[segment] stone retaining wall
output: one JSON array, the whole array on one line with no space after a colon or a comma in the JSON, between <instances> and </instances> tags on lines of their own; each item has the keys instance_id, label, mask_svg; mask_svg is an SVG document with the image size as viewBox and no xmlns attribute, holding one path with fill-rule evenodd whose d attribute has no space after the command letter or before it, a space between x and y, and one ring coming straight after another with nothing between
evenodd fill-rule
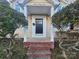
<instances>
[{"instance_id":1,"label":"stone retaining wall","mask_svg":"<svg viewBox=\"0 0 79 59\"><path fill-rule=\"evenodd\" d=\"M79 32L75 31L68 31L70 32L63 31L59 31L61 32L56 32L54 40L56 41L61 40L66 40L71 41L75 41L79 40Z\"/></svg>"}]
</instances>

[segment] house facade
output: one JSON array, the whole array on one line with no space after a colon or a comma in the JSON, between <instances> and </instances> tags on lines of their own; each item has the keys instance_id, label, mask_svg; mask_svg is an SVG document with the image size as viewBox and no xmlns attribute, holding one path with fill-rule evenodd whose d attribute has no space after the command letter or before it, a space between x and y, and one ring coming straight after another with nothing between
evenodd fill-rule
<instances>
[{"instance_id":1,"label":"house facade","mask_svg":"<svg viewBox=\"0 0 79 59\"><path fill-rule=\"evenodd\" d=\"M24 1L20 3L20 1L16 0L12 0L10 1L11 5L10 6L15 8L12 8L18 10L16 11L21 11L23 14L22 9L24 12L25 14L26 12L28 23L28 29L26 33L29 33L25 36L27 36L24 40L24 44L25 48L28 48L27 55L28 55L28 59L51 59L51 53L50 49L53 49L54 47L54 41L52 35L51 37L52 33L52 22L51 13L51 9L53 5L52 2L54 1L48 0L24 0ZM18 5L19 8L17 8Z\"/></svg>"},{"instance_id":2,"label":"house facade","mask_svg":"<svg viewBox=\"0 0 79 59\"><path fill-rule=\"evenodd\" d=\"M53 3L53 1L51 0L23 0L25 1L19 0L11 0L10 3L11 3L11 7L12 7L18 11L22 12L22 14L23 12L26 17L27 15L28 24L28 28L27 33L25 30L25 34L26 33L28 34L23 36L27 37L24 39L24 47L28 49L27 53L28 57L28 59L51 59L51 50L50 52L51 48L53 51L54 47L54 39L52 34L53 34L52 30L53 30L52 26L52 22L51 11L52 6L54 6Z\"/></svg>"}]
</instances>

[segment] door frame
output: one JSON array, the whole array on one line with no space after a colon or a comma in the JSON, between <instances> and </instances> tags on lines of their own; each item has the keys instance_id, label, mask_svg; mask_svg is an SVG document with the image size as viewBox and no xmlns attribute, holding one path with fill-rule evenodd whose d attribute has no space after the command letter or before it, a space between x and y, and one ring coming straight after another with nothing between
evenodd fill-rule
<instances>
[{"instance_id":1,"label":"door frame","mask_svg":"<svg viewBox=\"0 0 79 59\"><path fill-rule=\"evenodd\" d=\"M46 37L46 17L45 16L37 15L39 16L35 15L33 16L32 17L32 37ZM35 24L35 19L38 18L43 18L43 34L37 34L35 33L36 29L36 25L33 25L34 22Z\"/></svg>"}]
</instances>

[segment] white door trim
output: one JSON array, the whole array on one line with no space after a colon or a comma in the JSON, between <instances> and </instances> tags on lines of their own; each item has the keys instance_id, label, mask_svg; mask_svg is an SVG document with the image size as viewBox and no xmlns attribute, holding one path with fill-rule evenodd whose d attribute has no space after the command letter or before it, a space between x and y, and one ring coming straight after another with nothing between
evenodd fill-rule
<instances>
[{"instance_id":1,"label":"white door trim","mask_svg":"<svg viewBox=\"0 0 79 59\"><path fill-rule=\"evenodd\" d=\"M32 16L32 37L35 37L33 38L38 37L46 37L46 17L44 16L40 16L34 15L36 16ZM36 26L33 25L34 22L35 24L35 19L37 18L43 18L43 34L36 34L35 31Z\"/></svg>"}]
</instances>

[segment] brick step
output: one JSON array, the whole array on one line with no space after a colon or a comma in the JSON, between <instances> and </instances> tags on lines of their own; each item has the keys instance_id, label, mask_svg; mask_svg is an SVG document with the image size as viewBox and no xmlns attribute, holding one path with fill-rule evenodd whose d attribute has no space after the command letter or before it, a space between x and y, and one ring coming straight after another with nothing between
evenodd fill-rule
<instances>
[{"instance_id":1,"label":"brick step","mask_svg":"<svg viewBox=\"0 0 79 59\"><path fill-rule=\"evenodd\" d=\"M54 48L54 44L51 42L25 42L24 45L26 48L31 48L36 49L39 48L37 49L46 48Z\"/></svg>"},{"instance_id":2,"label":"brick step","mask_svg":"<svg viewBox=\"0 0 79 59\"><path fill-rule=\"evenodd\" d=\"M48 47L52 45L50 44L51 45L45 44L35 44L37 45L30 44L30 47Z\"/></svg>"},{"instance_id":3,"label":"brick step","mask_svg":"<svg viewBox=\"0 0 79 59\"><path fill-rule=\"evenodd\" d=\"M27 53L38 54L50 54L52 52L49 50L28 50Z\"/></svg>"},{"instance_id":4,"label":"brick step","mask_svg":"<svg viewBox=\"0 0 79 59\"><path fill-rule=\"evenodd\" d=\"M42 57L46 56L50 56L52 54L30 54L29 56L37 57L41 57L44 56Z\"/></svg>"},{"instance_id":5,"label":"brick step","mask_svg":"<svg viewBox=\"0 0 79 59\"><path fill-rule=\"evenodd\" d=\"M52 44L43 44L45 43L41 44L42 43L38 44L33 44L30 46L50 46Z\"/></svg>"},{"instance_id":6,"label":"brick step","mask_svg":"<svg viewBox=\"0 0 79 59\"><path fill-rule=\"evenodd\" d=\"M50 50L51 47L32 47L30 48L29 46L29 50Z\"/></svg>"},{"instance_id":7,"label":"brick step","mask_svg":"<svg viewBox=\"0 0 79 59\"><path fill-rule=\"evenodd\" d=\"M54 42L52 42L23 42L26 44L50 44Z\"/></svg>"},{"instance_id":8,"label":"brick step","mask_svg":"<svg viewBox=\"0 0 79 59\"><path fill-rule=\"evenodd\" d=\"M42 52L44 53L27 53L27 55L41 55L50 54L52 53L46 53Z\"/></svg>"}]
</instances>

